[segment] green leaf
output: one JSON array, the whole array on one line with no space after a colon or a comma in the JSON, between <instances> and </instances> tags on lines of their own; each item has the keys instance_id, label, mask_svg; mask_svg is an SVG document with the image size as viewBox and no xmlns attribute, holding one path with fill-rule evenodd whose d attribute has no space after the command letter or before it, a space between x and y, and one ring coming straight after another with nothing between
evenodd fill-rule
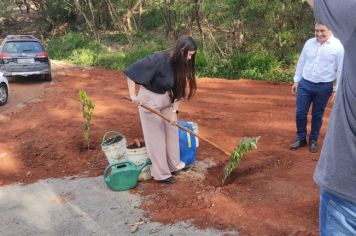
<instances>
[{"instance_id":1,"label":"green leaf","mask_svg":"<svg viewBox=\"0 0 356 236\"><path fill-rule=\"evenodd\" d=\"M231 154L230 159L230 163L224 171L223 174L222 183L224 184L227 178L237 166L240 161L246 152L250 151L257 148L257 144L260 137L256 137L250 138L245 137L241 139L239 144L234 150Z\"/></svg>"}]
</instances>

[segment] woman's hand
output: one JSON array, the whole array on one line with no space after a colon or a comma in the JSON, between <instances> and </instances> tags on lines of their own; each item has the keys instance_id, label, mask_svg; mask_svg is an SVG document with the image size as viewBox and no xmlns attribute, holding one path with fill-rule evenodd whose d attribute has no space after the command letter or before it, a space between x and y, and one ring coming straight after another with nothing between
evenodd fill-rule
<instances>
[{"instance_id":1,"label":"woman's hand","mask_svg":"<svg viewBox=\"0 0 356 236\"><path fill-rule=\"evenodd\" d=\"M136 96L135 82L131 80L131 79L127 77L127 81L129 94L132 102L134 104L137 106L141 104L139 100L138 99L137 94Z\"/></svg>"},{"instance_id":2,"label":"woman's hand","mask_svg":"<svg viewBox=\"0 0 356 236\"><path fill-rule=\"evenodd\" d=\"M172 114L170 120L170 124L174 125L175 124L177 123L177 113L176 112L172 112Z\"/></svg>"},{"instance_id":3,"label":"woman's hand","mask_svg":"<svg viewBox=\"0 0 356 236\"><path fill-rule=\"evenodd\" d=\"M137 106L141 105L141 103L138 98L136 94L131 94L133 95L130 95L131 100L134 105Z\"/></svg>"}]
</instances>

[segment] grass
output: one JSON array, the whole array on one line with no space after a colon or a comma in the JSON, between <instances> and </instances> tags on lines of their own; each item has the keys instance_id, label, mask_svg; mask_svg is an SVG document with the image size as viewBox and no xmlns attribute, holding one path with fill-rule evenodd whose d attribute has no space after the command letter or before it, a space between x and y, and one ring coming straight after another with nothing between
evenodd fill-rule
<instances>
[{"instance_id":1,"label":"grass","mask_svg":"<svg viewBox=\"0 0 356 236\"><path fill-rule=\"evenodd\" d=\"M61 60L80 65L89 66L97 66L119 70L123 69L135 61L144 57L153 52L168 48L172 44L147 35L141 34L135 35L130 43L124 35L116 34L109 34L103 35L101 43L97 42L89 36L77 33L70 33L64 36L51 39L47 41L47 49L52 59ZM271 53L265 50L252 50L244 52L232 53L223 59L212 49L207 48L204 52L198 51L196 60L197 72L198 77L217 77L229 79L235 79L244 78L261 80L280 81L290 81L294 72L294 66L297 57L293 54L289 55L283 62Z\"/></svg>"}]
</instances>

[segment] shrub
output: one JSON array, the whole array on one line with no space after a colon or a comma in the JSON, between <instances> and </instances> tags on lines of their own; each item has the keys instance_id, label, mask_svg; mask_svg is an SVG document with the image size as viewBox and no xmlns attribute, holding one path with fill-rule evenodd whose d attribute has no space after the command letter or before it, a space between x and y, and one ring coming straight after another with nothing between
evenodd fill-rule
<instances>
[{"instance_id":1,"label":"shrub","mask_svg":"<svg viewBox=\"0 0 356 236\"><path fill-rule=\"evenodd\" d=\"M147 12L147 14L143 15L142 20L142 29L146 31L148 31L152 30L161 26L164 22L158 9L152 9L152 10Z\"/></svg>"},{"instance_id":2,"label":"shrub","mask_svg":"<svg viewBox=\"0 0 356 236\"><path fill-rule=\"evenodd\" d=\"M90 49L97 52L101 50L101 46L92 39L90 37L86 37L78 33L69 33L66 35L61 37L55 38L50 39L46 44L47 44L47 50L52 59L56 59L60 60L62 59L67 60L72 56L73 52L74 51L80 49Z\"/></svg>"},{"instance_id":3,"label":"shrub","mask_svg":"<svg viewBox=\"0 0 356 236\"><path fill-rule=\"evenodd\" d=\"M90 49L77 49L73 51L71 56L69 58L70 61L76 64L87 66L94 66L95 64L95 60L96 52Z\"/></svg>"},{"instance_id":4,"label":"shrub","mask_svg":"<svg viewBox=\"0 0 356 236\"><path fill-rule=\"evenodd\" d=\"M97 55L96 61L96 65L112 69L120 69L125 68L126 64L125 61L126 55L122 52L116 52L112 53L108 52L102 52Z\"/></svg>"},{"instance_id":5,"label":"shrub","mask_svg":"<svg viewBox=\"0 0 356 236\"><path fill-rule=\"evenodd\" d=\"M145 57L151 53L153 52L160 51L166 49L166 45L165 45L162 43L151 41L144 43L144 46L140 45L136 45L132 47L128 50L126 50L126 56L124 59L124 63L125 67L138 60Z\"/></svg>"},{"instance_id":6,"label":"shrub","mask_svg":"<svg viewBox=\"0 0 356 236\"><path fill-rule=\"evenodd\" d=\"M147 34L138 33L133 36L133 42L130 44L122 44L125 40L119 43L120 47L117 47L119 39L122 35L115 34L109 35L103 41L116 46L116 51L108 50L106 45L97 43L93 38L87 37L77 33L71 33L62 37L50 39L47 43L48 51L52 59L66 60L78 64L88 66L100 66L113 69L123 69L137 60L145 57L153 52L163 50L169 47L172 43L163 42ZM248 49L244 52L233 52L227 55L222 59L221 55L217 52L213 45L206 45L204 52L201 46L198 51L196 59L196 69L198 77L217 77L229 79L247 78L252 79L278 81L291 81L294 71L294 66L298 59L298 53L290 52L281 60L272 53L263 48L263 46L254 44L251 49Z\"/></svg>"}]
</instances>

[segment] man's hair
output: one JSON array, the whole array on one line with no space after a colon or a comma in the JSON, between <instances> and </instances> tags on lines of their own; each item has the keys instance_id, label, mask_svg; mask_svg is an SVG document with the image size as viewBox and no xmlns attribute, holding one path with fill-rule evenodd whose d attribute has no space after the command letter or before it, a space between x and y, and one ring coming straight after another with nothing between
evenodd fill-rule
<instances>
[{"instance_id":1,"label":"man's hair","mask_svg":"<svg viewBox=\"0 0 356 236\"><path fill-rule=\"evenodd\" d=\"M323 25L324 26L330 31L329 27L328 27L323 23L319 21L317 21L316 20L315 25L319 24L317 25Z\"/></svg>"}]
</instances>

